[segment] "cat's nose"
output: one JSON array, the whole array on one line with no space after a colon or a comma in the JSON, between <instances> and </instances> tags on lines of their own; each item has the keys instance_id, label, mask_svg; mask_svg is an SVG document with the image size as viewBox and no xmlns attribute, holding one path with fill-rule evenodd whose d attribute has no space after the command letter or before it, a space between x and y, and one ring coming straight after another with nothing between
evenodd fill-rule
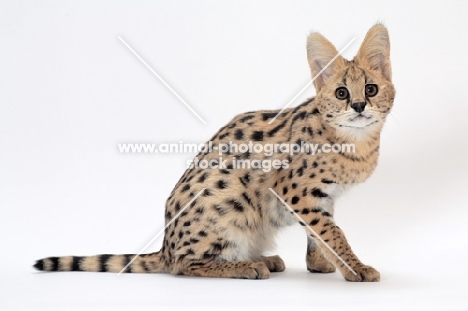
<instances>
[{"instance_id":1,"label":"cat's nose","mask_svg":"<svg viewBox=\"0 0 468 311\"><path fill-rule=\"evenodd\" d=\"M364 111L366 104L365 102L356 102L351 104L351 108L355 110L356 112L360 113Z\"/></svg>"}]
</instances>

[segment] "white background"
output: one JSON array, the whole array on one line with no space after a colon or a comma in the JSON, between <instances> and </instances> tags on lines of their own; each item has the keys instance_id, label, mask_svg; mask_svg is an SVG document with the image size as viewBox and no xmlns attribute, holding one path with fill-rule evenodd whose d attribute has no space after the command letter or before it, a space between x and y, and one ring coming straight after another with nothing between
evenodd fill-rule
<instances>
[{"instance_id":1,"label":"white background","mask_svg":"<svg viewBox=\"0 0 468 311\"><path fill-rule=\"evenodd\" d=\"M467 138L467 81L468 29L466 1L438 1L227 1L1 1L0 6L0 225L2 256L0 268L0 310L93 310L270 309L452 310L468 308L465 291L467 279ZM283 231L278 238L277 252L286 261L287 271L262 281L176 277L169 275L124 275L89 273L39 273L30 268L36 258L55 255L138 252L163 226L164 202L192 155L119 155L118 142L203 142L237 113L260 109L280 109L310 80L305 50L306 36L313 30L320 31L340 49L354 36L358 38L343 55L352 59L369 27L379 20L386 24L391 35L394 81L397 91L394 109L383 131L380 165L368 182L349 191L337 204L335 217L360 259L381 271L381 283L346 283L340 274L314 275L305 270L305 233L297 225ZM119 40L120 35L208 122L204 125L182 105ZM315 94L311 86L292 106ZM154 252L160 248L161 238L148 249Z\"/></svg>"}]
</instances>

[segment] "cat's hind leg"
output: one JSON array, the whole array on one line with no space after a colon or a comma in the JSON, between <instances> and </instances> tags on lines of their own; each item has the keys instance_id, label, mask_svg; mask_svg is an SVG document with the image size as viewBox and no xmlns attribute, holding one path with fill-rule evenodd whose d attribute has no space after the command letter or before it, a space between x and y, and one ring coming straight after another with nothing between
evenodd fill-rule
<instances>
[{"instance_id":1,"label":"cat's hind leg","mask_svg":"<svg viewBox=\"0 0 468 311\"><path fill-rule=\"evenodd\" d=\"M178 274L189 276L211 277L222 278L258 279L266 279L270 276L270 271L265 263L263 262L235 261L237 262L219 261L193 260L185 260L179 264Z\"/></svg>"}]
</instances>

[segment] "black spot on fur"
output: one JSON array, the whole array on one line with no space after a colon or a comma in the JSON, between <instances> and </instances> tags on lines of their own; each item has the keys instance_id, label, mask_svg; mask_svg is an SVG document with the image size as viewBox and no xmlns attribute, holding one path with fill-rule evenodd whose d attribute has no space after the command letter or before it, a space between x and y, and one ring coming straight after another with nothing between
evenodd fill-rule
<instances>
[{"instance_id":1,"label":"black spot on fur","mask_svg":"<svg viewBox=\"0 0 468 311\"><path fill-rule=\"evenodd\" d=\"M224 207L218 204L214 204L216 205L213 205L213 208L217 211L220 216L222 216L226 214L227 212Z\"/></svg>"},{"instance_id":2,"label":"black spot on fur","mask_svg":"<svg viewBox=\"0 0 468 311\"><path fill-rule=\"evenodd\" d=\"M299 176L303 176L304 171L304 167L299 167L301 168L297 169L297 175Z\"/></svg>"},{"instance_id":3,"label":"black spot on fur","mask_svg":"<svg viewBox=\"0 0 468 311\"><path fill-rule=\"evenodd\" d=\"M224 189L228 187L226 186L228 186L226 181L222 180L219 180L217 184L217 187L220 189Z\"/></svg>"},{"instance_id":4,"label":"black spot on fur","mask_svg":"<svg viewBox=\"0 0 468 311\"><path fill-rule=\"evenodd\" d=\"M243 197L250 206L253 206L251 198L249 197L247 193L243 192L242 195Z\"/></svg>"},{"instance_id":5,"label":"black spot on fur","mask_svg":"<svg viewBox=\"0 0 468 311\"><path fill-rule=\"evenodd\" d=\"M247 187L247 185L245 181L244 181L242 177L239 177L239 181L241 182L244 187Z\"/></svg>"},{"instance_id":6,"label":"black spot on fur","mask_svg":"<svg viewBox=\"0 0 468 311\"><path fill-rule=\"evenodd\" d=\"M254 141L263 141L263 131L254 131L251 137Z\"/></svg>"},{"instance_id":7,"label":"black spot on fur","mask_svg":"<svg viewBox=\"0 0 468 311\"><path fill-rule=\"evenodd\" d=\"M218 139L219 138L221 140L230 135L230 132L226 132L226 133L219 135Z\"/></svg>"},{"instance_id":8,"label":"black spot on fur","mask_svg":"<svg viewBox=\"0 0 468 311\"><path fill-rule=\"evenodd\" d=\"M248 159L250 157L251 153L248 151L245 152L239 155L239 159Z\"/></svg>"},{"instance_id":9,"label":"black spot on fur","mask_svg":"<svg viewBox=\"0 0 468 311\"><path fill-rule=\"evenodd\" d=\"M318 224L320 220L319 218L314 218L310 223L310 225L314 226Z\"/></svg>"},{"instance_id":10,"label":"black spot on fur","mask_svg":"<svg viewBox=\"0 0 468 311\"><path fill-rule=\"evenodd\" d=\"M254 115L248 115L250 116L246 116L240 119L239 121L242 123L243 123L255 117Z\"/></svg>"},{"instance_id":11,"label":"black spot on fur","mask_svg":"<svg viewBox=\"0 0 468 311\"><path fill-rule=\"evenodd\" d=\"M221 244L219 243L212 243L212 247L214 252L217 253L219 253L223 248Z\"/></svg>"},{"instance_id":12,"label":"black spot on fur","mask_svg":"<svg viewBox=\"0 0 468 311\"><path fill-rule=\"evenodd\" d=\"M232 205L234 209L235 210L239 212L243 212L245 209L243 205L239 202L233 199L228 200L228 203Z\"/></svg>"},{"instance_id":13,"label":"black spot on fur","mask_svg":"<svg viewBox=\"0 0 468 311\"><path fill-rule=\"evenodd\" d=\"M295 196L293 197L291 202L293 203L291 204L297 204L299 202L300 198L297 196Z\"/></svg>"},{"instance_id":14,"label":"black spot on fur","mask_svg":"<svg viewBox=\"0 0 468 311\"><path fill-rule=\"evenodd\" d=\"M304 119L306 118L307 114L307 112L306 111L302 111L302 112L294 116L293 121L292 119L292 123L293 123L299 119L303 120Z\"/></svg>"},{"instance_id":15,"label":"black spot on fur","mask_svg":"<svg viewBox=\"0 0 468 311\"><path fill-rule=\"evenodd\" d=\"M182 193L185 192L190 189L190 185L188 184L184 186L181 190Z\"/></svg>"},{"instance_id":16,"label":"black spot on fur","mask_svg":"<svg viewBox=\"0 0 468 311\"><path fill-rule=\"evenodd\" d=\"M243 177L239 177L240 182L246 187L247 187L247 185L250 181L250 176L248 172L247 175L246 173Z\"/></svg>"},{"instance_id":17,"label":"black spot on fur","mask_svg":"<svg viewBox=\"0 0 468 311\"><path fill-rule=\"evenodd\" d=\"M235 138L241 140L239 139L243 139L244 135L244 132L240 129L236 130L235 134Z\"/></svg>"},{"instance_id":18,"label":"black spot on fur","mask_svg":"<svg viewBox=\"0 0 468 311\"><path fill-rule=\"evenodd\" d=\"M313 188L311 192L312 196L320 198L327 197L328 197L328 194L325 193L320 190L322 189L317 188Z\"/></svg>"},{"instance_id":19,"label":"black spot on fur","mask_svg":"<svg viewBox=\"0 0 468 311\"><path fill-rule=\"evenodd\" d=\"M280 124L268 132L267 135L270 137L274 136L278 131L285 127L286 123L287 123L287 119L285 120Z\"/></svg>"},{"instance_id":20,"label":"black spot on fur","mask_svg":"<svg viewBox=\"0 0 468 311\"><path fill-rule=\"evenodd\" d=\"M263 113L262 116L262 120L265 121L271 118L273 118L278 114L276 113Z\"/></svg>"}]
</instances>

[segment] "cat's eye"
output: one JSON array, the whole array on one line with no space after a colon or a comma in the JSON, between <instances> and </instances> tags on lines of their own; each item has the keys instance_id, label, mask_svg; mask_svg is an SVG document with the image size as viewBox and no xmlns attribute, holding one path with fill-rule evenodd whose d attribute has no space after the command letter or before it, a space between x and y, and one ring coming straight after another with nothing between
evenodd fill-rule
<instances>
[{"instance_id":1,"label":"cat's eye","mask_svg":"<svg viewBox=\"0 0 468 311\"><path fill-rule=\"evenodd\" d=\"M340 87L336 89L335 95L337 99L342 100L347 99L349 97L349 93L346 87Z\"/></svg>"},{"instance_id":2,"label":"cat's eye","mask_svg":"<svg viewBox=\"0 0 468 311\"><path fill-rule=\"evenodd\" d=\"M367 84L365 87L365 93L367 97L371 97L375 96L378 92L378 88L376 84Z\"/></svg>"}]
</instances>

